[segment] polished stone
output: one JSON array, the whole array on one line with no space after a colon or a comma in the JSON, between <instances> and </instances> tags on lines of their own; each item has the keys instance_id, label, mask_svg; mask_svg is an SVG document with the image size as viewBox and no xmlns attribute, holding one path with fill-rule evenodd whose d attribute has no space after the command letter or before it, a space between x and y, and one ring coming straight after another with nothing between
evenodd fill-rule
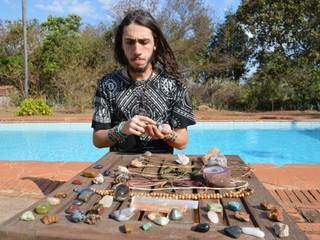
<instances>
[{"instance_id":1,"label":"polished stone","mask_svg":"<svg viewBox=\"0 0 320 240\"><path fill-rule=\"evenodd\" d=\"M88 169L90 170L85 170L82 172L82 176L90 178L95 178L98 174L98 172L94 170L92 170Z\"/></svg>"},{"instance_id":2,"label":"polished stone","mask_svg":"<svg viewBox=\"0 0 320 240\"><path fill-rule=\"evenodd\" d=\"M97 165L96 165L92 168L97 169L102 169L103 167L104 166L99 164Z\"/></svg>"},{"instance_id":3,"label":"polished stone","mask_svg":"<svg viewBox=\"0 0 320 240\"><path fill-rule=\"evenodd\" d=\"M259 238L263 238L265 237L265 233L259 228L253 227L241 227L242 232L245 234L254 236Z\"/></svg>"},{"instance_id":4,"label":"polished stone","mask_svg":"<svg viewBox=\"0 0 320 240\"><path fill-rule=\"evenodd\" d=\"M183 216L182 212L177 208L172 208L171 212L170 210L169 216L170 220L175 220L173 221L181 220Z\"/></svg>"},{"instance_id":5,"label":"polished stone","mask_svg":"<svg viewBox=\"0 0 320 240\"><path fill-rule=\"evenodd\" d=\"M219 218L216 212L212 211L209 211L207 214L207 216L210 221L211 222L215 224L219 223Z\"/></svg>"},{"instance_id":6,"label":"polished stone","mask_svg":"<svg viewBox=\"0 0 320 240\"><path fill-rule=\"evenodd\" d=\"M233 211L240 211L242 207L241 208L241 203L237 201L229 201L227 206L228 206L229 209Z\"/></svg>"},{"instance_id":7,"label":"polished stone","mask_svg":"<svg viewBox=\"0 0 320 240\"><path fill-rule=\"evenodd\" d=\"M55 214L56 215L46 215L41 218L42 223L47 225L51 224L56 223L60 220L59 216Z\"/></svg>"},{"instance_id":8,"label":"polished stone","mask_svg":"<svg viewBox=\"0 0 320 240\"><path fill-rule=\"evenodd\" d=\"M77 205L73 205L73 204L69 206L65 211L65 213L70 214L75 211L78 210L80 210L80 207Z\"/></svg>"},{"instance_id":9,"label":"polished stone","mask_svg":"<svg viewBox=\"0 0 320 240\"><path fill-rule=\"evenodd\" d=\"M152 225L153 224L148 223L144 223L141 227L142 230L147 231L151 229Z\"/></svg>"},{"instance_id":10,"label":"polished stone","mask_svg":"<svg viewBox=\"0 0 320 240\"><path fill-rule=\"evenodd\" d=\"M220 203L216 202L208 202L207 205L207 210L210 211L219 212L219 213L223 212L223 207Z\"/></svg>"},{"instance_id":11,"label":"polished stone","mask_svg":"<svg viewBox=\"0 0 320 240\"><path fill-rule=\"evenodd\" d=\"M59 205L61 202L60 198L52 197L47 197L47 201L49 204L53 206L54 205Z\"/></svg>"},{"instance_id":12,"label":"polished stone","mask_svg":"<svg viewBox=\"0 0 320 240\"><path fill-rule=\"evenodd\" d=\"M55 194L55 198L56 197L60 199L66 198L67 196L67 194L63 192L58 192Z\"/></svg>"},{"instance_id":13,"label":"polished stone","mask_svg":"<svg viewBox=\"0 0 320 240\"><path fill-rule=\"evenodd\" d=\"M242 232L241 228L238 226L232 226L224 228L224 233L228 236L229 236L233 238L239 238Z\"/></svg>"},{"instance_id":14,"label":"polished stone","mask_svg":"<svg viewBox=\"0 0 320 240\"><path fill-rule=\"evenodd\" d=\"M163 216L157 217L152 221L158 225L163 226L167 225L169 222L169 218Z\"/></svg>"},{"instance_id":15,"label":"polished stone","mask_svg":"<svg viewBox=\"0 0 320 240\"><path fill-rule=\"evenodd\" d=\"M273 208L273 209L267 212L267 216L270 220L278 222L282 222L284 220L282 212L279 208Z\"/></svg>"},{"instance_id":16,"label":"polished stone","mask_svg":"<svg viewBox=\"0 0 320 240\"><path fill-rule=\"evenodd\" d=\"M41 203L36 206L35 211L38 214L47 214L51 209L51 205L47 202L43 203Z\"/></svg>"},{"instance_id":17,"label":"polished stone","mask_svg":"<svg viewBox=\"0 0 320 240\"><path fill-rule=\"evenodd\" d=\"M81 193L82 191L90 189L88 186L78 186L74 188L73 191L77 193Z\"/></svg>"},{"instance_id":18,"label":"polished stone","mask_svg":"<svg viewBox=\"0 0 320 240\"><path fill-rule=\"evenodd\" d=\"M96 184L102 184L104 182L104 178L102 174L99 173L93 180L93 183Z\"/></svg>"},{"instance_id":19,"label":"polished stone","mask_svg":"<svg viewBox=\"0 0 320 240\"><path fill-rule=\"evenodd\" d=\"M193 231L200 232L204 233L209 231L210 229L210 225L207 223L200 223L193 227L192 228Z\"/></svg>"},{"instance_id":20,"label":"polished stone","mask_svg":"<svg viewBox=\"0 0 320 240\"><path fill-rule=\"evenodd\" d=\"M114 199L118 201L123 201L129 197L129 191L130 191L128 186L124 184L121 184L117 186L115 190Z\"/></svg>"},{"instance_id":21,"label":"polished stone","mask_svg":"<svg viewBox=\"0 0 320 240\"><path fill-rule=\"evenodd\" d=\"M85 215L82 211L78 210L76 210L72 212L70 216L70 220L75 223L81 222L85 220L86 216Z\"/></svg>"},{"instance_id":22,"label":"polished stone","mask_svg":"<svg viewBox=\"0 0 320 240\"><path fill-rule=\"evenodd\" d=\"M78 199L83 201L86 202L89 200L94 193L95 192L91 189L88 189L83 191L78 195Z\"/></svg>"},{"instance_id":23,"label":"polished stone","mask_svg":"<svg viewBox=\"0 0 320 240\"><path fill-rule=\"evenodd\" d=\"M82 180L78 179L76 179L72 181L72 184L77 185L82 185L83 184Z\"/></svg>"},{"instance_id":24,"label":"polished stone","mask_svg":"<svg viewBox=\"0 0 320 240\"><path fill-rule=\"evenodd\" d=\"M72 204L75 205L79 206L83 205L84 202L82 200L76 199L74 200L73 200Z\"/></svg>"}]
</instances>

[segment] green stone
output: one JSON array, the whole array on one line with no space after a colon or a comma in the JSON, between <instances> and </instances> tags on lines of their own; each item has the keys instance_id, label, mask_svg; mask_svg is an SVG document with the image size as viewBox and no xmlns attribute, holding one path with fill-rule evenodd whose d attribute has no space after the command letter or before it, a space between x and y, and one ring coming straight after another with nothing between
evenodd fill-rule
<instances>
[{"instance_id":1,"label":"green stone","mask_svg":"<svg viewBox=\"0 0 320 240\"><path fill-rule=\"evenodd\" d=\"M208 202L207 205L207 210L210 211L219 212L223 212L223 207L220 203L214 202Z\"/></svg>"},{"instance_id":2,"label":"green stone","mask_svg":"<svg viewBox=\"0 0 320 240\"><path fill-rule=\"evenodd\" d=\"M46 202L47 203L41 203L38 205L37 206L35 209L35 212L38 214L42 214L40 215L46 214L51 210L51 206L50 204Z\"/></svg>"},{"instance_id":3,"label":"green stone","mask_svg":"<svg viewBox=\"0 0 320 240\"><path fill-rule=\"evenodd\" d=\"M147 231L151 229L152 225L150 223L146 223L142 225L141 228L145 231Z\"/></svg>"}]
</instances>

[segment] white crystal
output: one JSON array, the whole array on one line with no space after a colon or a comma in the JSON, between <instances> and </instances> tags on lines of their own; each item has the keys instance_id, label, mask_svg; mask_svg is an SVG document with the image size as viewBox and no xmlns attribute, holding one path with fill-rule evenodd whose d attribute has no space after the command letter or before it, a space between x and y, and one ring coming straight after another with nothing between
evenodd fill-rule
<instances>
[{"instance_id":1,"label":"white crystal","mask_svg":"<svg viewBox=\"0 0 320 240\"><path fill-rule=\"evenodd\" d=\"M289 235L289 226L287 224L279 223L274 223L273 228L275 232L275 234L279 237L288 237Z\"/></svg>"},{"instance_id":2,"label":"white crystal","mask_svg":"<svg viewBox=\"0 0 320 240\"><path fill-rule=\"evenodd\" d=\"M113 201L113 197L108 195L106 196L104 196L99 202L99 204L102 204L104 208L108 208L112 205Z\"/></svg>"},{"instance_id":3,"label":"white crystal","mask_svg":"<svg viewBox=\"0 0 320 240\"><path fill-rule=\"evenodd\" d=\"M35 218L32 212L31 211L27 211L25 212L21 215L20 219L26 221L31 221L35 220Z\"/></svg>"},{"instance_id":4,"label":"white crystal","mask_svg":"<svg viewBox=\"0 0 320 240\"><path fill-rule=\"evenodd\" d=\"M218 165L223 167L227 167L227 159L224 155L224 154L219 151L218 152L214 154L208 159L208 163L207 166L211 166Z\"/></svg>"},{"instance_id":5,"label":"white crystal","mask_svg":"<svg viewBox=\"0 0 320 240\"><path fill-rule=\"evenodd\" d=\"M126 208L115 211L111 214L111 217L118 221L128 221L135 213L135 208L134 208L128 207L130 208Z\"/></svg>"},{"instance_id":6,"label":"white crystal","mask_svg":"<svg viewBox=\"0 0 320 240\"><path fill-rule=\"evenodd\" d=\"M216 212L212 211L209 211L207 214L208 218L212 223L217 224L219 222L219 218Z\"/></svg>"},{"instance_id":7,"label":"white crystal","mask_svg":"<svg viewBox=\"0 0 320 240\"><path fill-rule=\"evenodd\" d=\"M243 233L245 234L254 236L259 238L263 238L265 237L265 233L259 228L253 227L243 227L241 228Z\"/></svg>"},{"instance_id":8,"label":"white crystal","mask_svg":"<svg viewBox=\"0 0 320 240\"><path fill-rule=\"evenodd\" d=\"M177 163L183 165L187 165L190 161L190 160L186 155L182 154L177 154L178 158L176 160Z\"/></svg>"},{"instance_id":9,"label":"white crystal","mask_svg":"<svg viewBox=\"0 0 320 240\"><path fill-rule=\"evenodd\" d=\"M58 205L62 202L61 201L59 198L53 197L47 197L47 202L49 202L51 206L52 205Z\"/></svg>"},{"instance_id":10,"label":"white crystal","mask_svg":"<svg viewBox=\"0 0 320 240\"><path fill-rule=\"evenodd\" d=\"M104 178L102 174L100 173L93 179L93 183L96 184L102 184L104 182Z\"/></svg>"}]
</instances>

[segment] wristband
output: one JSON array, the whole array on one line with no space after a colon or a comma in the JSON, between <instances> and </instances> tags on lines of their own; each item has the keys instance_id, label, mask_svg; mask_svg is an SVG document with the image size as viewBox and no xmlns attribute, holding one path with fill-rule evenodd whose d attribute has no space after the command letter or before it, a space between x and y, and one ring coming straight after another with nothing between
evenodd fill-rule
<instances>
[{"instance_id":1,"label":"wristband","mask_svg":"<svg viewBox=\"0 0 320 240\"><path fill-rule=\"evenodd\" d=\"M176 141L178 135L177 134L173 129L172 131L166 138L165 136L165 141L169 142L173 142L172 143Z\"/></svg>"}]
</instances>

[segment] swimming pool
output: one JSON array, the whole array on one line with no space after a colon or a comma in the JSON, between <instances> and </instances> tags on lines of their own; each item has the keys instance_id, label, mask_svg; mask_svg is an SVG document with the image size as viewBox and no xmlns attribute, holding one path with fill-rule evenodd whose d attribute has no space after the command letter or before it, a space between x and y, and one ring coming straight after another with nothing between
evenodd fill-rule
<instances>
[{"instance_id":1,"label":"swimming pool","mask_svg":"<svg viewBox=\"0 0 320 240\"><path fill-rule=\"evenodd\" d=\"M189 143L186 149L174 153L182 152L186 154L204 154L214 146L218 147L224 154L237 154L248 163L274 163L280 165L288 163L301 163L305 164L320 163L320 122L298 122L294 121L286 122L246 122L234 121L222 122L198 122L196 125L189 128ZM108 151L108 149L98 149L93 146L91 138L92 130L89 123L0 123L0 160L32 160L55 161L96 161Z\"/></svg>"}]
</instances>

